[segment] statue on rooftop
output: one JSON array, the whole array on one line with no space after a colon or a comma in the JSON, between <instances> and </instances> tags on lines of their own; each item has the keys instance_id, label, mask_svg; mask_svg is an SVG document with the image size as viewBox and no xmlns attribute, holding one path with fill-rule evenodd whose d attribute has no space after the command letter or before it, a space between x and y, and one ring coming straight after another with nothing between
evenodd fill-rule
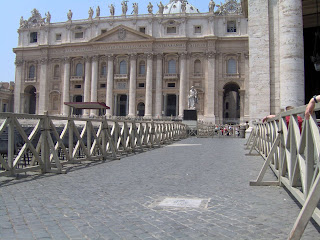
<instances>
[{"instance_id":1,"label":"statue on rooftop","mask_svg":"<svg viewBox=\"0 0 320 240\"><path fill-rule=\"evenodd\" d=\"M72 19L73 14L71 10L69 10L67 14L67 17L70 22Z\"/></svg>"},{"instance_id":2,"label":"statue on rooftop","mask_svg":"<svg viewBox=\"0 0 320 240\"><path fill-rule=\"evenodd\" d=\"M26 23L26 22L23 17L24 16L21 16L20 21L20 28L21 28L25 27Z\"/></svg>"},{"instance_id":3,"label":"statue on rooftop","mask_svg":"<svg viewBox=\"0 0 320 240\"><path fill-rule=\"evenodd\" d=\"M126 13L128 9L127 2L129 2L125 0L121 2L122 8L122 15L126 15Z\"/></svg>"},{"instance_id":4,"label":"statue on rooftop","mask_svg":"<svg viewBox=\"0 0 320 240\"><path fill-rule=\"evenodd\" d=\"M153 12L153 6L150 1L147 7L148 11L148 13L152 14Z\"/></svg>"},{"instance_id":5,"label":"statue on rooftop","mask_svg":"<svg viewBox=\"0 0 320 240\"><path fill-rule=\"evenodd\" d=\"M93 15L93 13L94 13L92 8L90 7L88 12L89 16L89 17L87 18L92 19Z\"/></svg>"},{"instance_id":6,"label":"statue on rooftop","mask_svg":"<svg viewBox=\"0 0 320 240\"><path fill-rule=\"evenodd\" d=\"M97 6L96 11L96 17L100 17L100 8L101 7Z\"/></svg>"},{"instance_id":7,"label":"statue on rooftop","mask_svg":"<svg viewBox=\"0 0 320 240\"><path fill-rule=\"evenodd\" d=\"M214 12L215 4L216 3L212 0L209 2L209 12L215 13Z\"/></svg>"},{"instance_id":8,"label":"statue on rooftop","mask_svg":"<svg viewBox=\"0 0 320 240\"><path fill-rule=\"evenodd\" d=\"M49 11L46 13L45 14L46 18L46 22L49 23L50 23L51 19L51 15Z\"/></svg>"},{"instance_id":9,"label":"statue on rooftop","mask_svg":"<svg viewBox=\"0 0 320 240\"><path fill-rule=\"evenodd\" d=\"M160 15L161 14L163 14L164 8L164 6L160 0L160 3L158 5Z\"/></svg>"},{"instance_id":10,"label":"statue on rooftop","mask_svg":"<svg viewBox=\"0 0 320 240\"><path fill-rule=\"evenodd\" d=\"M112 4L108 7L110 8L110 12L111 16L114 16L115 12L115 8L113 4Z\"/></svg>"},{"instance_id":11,"label":"statue on rooftop","mask_svg":"<svg viewBox=\"0 0 320 240\"><path fill-rule=\"evenodd\" d=\"M139 14L138 13L138 3L133 3L133 10L131 14L133 13L135 15Z\"/></svg>"},{"instance_id":12,"label":"statue on rooftop","mask_svg":"<svg viewBox=\"0 0 320 240\"><path fill-rule=\"evenodd\" d=\"M182 0L181 3L181 9L182 13L185 13L186 11L186 4L185 0Z\"/></svg>"}]
</instances>

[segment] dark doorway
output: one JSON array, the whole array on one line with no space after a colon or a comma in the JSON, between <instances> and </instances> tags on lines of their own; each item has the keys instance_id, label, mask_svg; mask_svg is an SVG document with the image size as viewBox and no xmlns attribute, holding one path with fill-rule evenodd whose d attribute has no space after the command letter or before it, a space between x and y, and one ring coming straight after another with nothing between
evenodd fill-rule
<instances>
[{"instance_id":1,"label":"dark doorway","mask_svg":"<svg viewBox=\"0 0 320 240\"><path fill-rule=\"evenodd\" d=\"M25 111L24 111L25 113L34 114L36 113L36 88L33 86L28 86L25 90Z\"/></svg>"},{"instance_id":2,"label":"dark doorway","mask_svg":"<svg viewBox=\"0 0 320 240\"><path fill-rule=\"evenodd\" d=\"M137 107L138 115L139 116L144 116L145 112L145 104L142 102L140 102Z\"/></svg>"},{"instance_id":3,"label":"dark doorway","mask_svg":"<svg viewBox=\"0 0 320 240\"><path fill-rule=\"evenodd\" d=\"M168 94L167 97L167 101L166 116L176 116L176 106L177 108L176 104L177 96L174 94Z\"/></svg>"},{"instance_id":4,"label":"dark doorway","mask_svg":"<svg viewBox=\"0 0 320 240\"><path fill-rule=\"evenodd\" d=\"M74 102L82 102L82 96L80 95L75 95L74 98ZM82 109L74 109L74 114L77 115L82 115Z\"/></svg>"},{"instance_id":5,"label":"dark doorway","mask_svg":"<svg viewBox=\"0 0 320 240\"><path fill-rule=\"evenodd\" d=\"M239 91L240 87L236 84L234 83L230 83L226 85L225 85L224 89L223 102L223 118L224 118L223 122L226 124L235 124L239 123L240 117L240 96Z\"/></svg>"},{"instance_id":6,"label":"dark doorway","mask_svg":"<svg viewBox=\"0 0 320 240\"><path fill-rule=\"evenodd\" d=\"M118 98L118 103L119 101L118 108L118 116L126 116L127 114L127 95L119 95Z\"/></svg>"}]
</instances>

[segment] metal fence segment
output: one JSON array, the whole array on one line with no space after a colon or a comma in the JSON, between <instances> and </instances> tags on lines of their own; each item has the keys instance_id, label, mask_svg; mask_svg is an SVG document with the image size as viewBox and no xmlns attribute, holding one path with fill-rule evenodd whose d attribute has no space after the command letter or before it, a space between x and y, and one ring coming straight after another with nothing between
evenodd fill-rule
<instances>
[{"instance_id":1,"label":"metal fence segment","mask_svg":"<svg viewBox=\"0 0 320 240\"><path fill-rule=\"evenodd\" d=\"M62 173L66 171L64 165L75 163L82 161L91 161L113 159L118 159L123 155L144 151L146 149L157 147L187 137L186 126L180 122L165 121L129 120L123 120L100 118L78 118L41 115L18 114L8 113L1 113L0 120L0 176L13 176L17 174L32 171L39 171L43 173L51 172Z\"/></svg>"},{"instance_id":2,"label":"metal fence segment","mask_svg":"<svg viewBox=\"0 0 320 240\"><path fill-rule=\"evenodd\" d=\"M252 130L245 147L249 150L249 154L252 154L255 149L264 159L264 164L256 180L250 182L250 186L284 186L299 201L302 206L301 211L289 235L288 239L300 239L311 217L320 225L320 211L318 207L320 196L320 134L317 120L314 115L308 120L304 120L300 128L297 115L303 116L306 106L301 107L282 113L264 123L260 122L255 122ZM264 181L263 178L269 166L277 177L277 181ZM320 111L320 104L316 104L315 111ZM287 125L286 116L291 117Z\"/></svg>"}]
</instances>

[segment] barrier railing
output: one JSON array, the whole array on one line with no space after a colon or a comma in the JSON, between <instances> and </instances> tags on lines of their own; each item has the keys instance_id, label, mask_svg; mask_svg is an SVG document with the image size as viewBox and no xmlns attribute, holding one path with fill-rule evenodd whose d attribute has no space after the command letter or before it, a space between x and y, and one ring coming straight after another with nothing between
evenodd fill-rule
<instances>
[{"instance_id":1,"label":"barrier railing","mask_svg":"<svg viewBox=\"0 0 320 240\"><path fill-rule=\"evenodd\" d=\"M317 121L314 115L308 120L303 121L302 126L299 128L298 115L303 115L306 105L298 108L282 113L265 123L255 123L251 133L246 144L250 155L255 149L265 160L257 179L249 184L255 186L268 186L272 185L285 186L300 203L303 206L291 232L288 239L300 239L311 217L320 225L320 212L318 206L320 198L320 135ZM264 176L269 166L277 177L277 181L263 181ZM320 104L316 104L315 111L320 110Z\"/></svg>"},{"instance_id":2,"label":"barrier railing","mask_svg":"<svg viewBox=\"0 0 320 240\"><path fill-rule=\"evenodd\" d=\"M1 113L0 118L0 176L7 176L30 171L53 172L61 173L65 171L64 165L86 160L93 161L97 160L118 159L124 154L142 151L147 148L157 147L164 144L187 137L185 125L178 122L160 121L133 121L126 120L122 121L118 120L63 117L43 115L36 115L5 113Z\"/></svg>"}]
</instances>

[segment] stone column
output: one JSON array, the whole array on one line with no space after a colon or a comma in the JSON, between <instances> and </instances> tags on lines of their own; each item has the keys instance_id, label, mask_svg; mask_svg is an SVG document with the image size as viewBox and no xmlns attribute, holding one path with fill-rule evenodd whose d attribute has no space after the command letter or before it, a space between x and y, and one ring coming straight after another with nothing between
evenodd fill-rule
<instances>
[{"instance_id":1,"label":"stone column","mask_svg":"<svg viewBox=\"0 0 320 240\"><path fill-rule=\"evenodd\" d=\"M64 60L64 68L63 85L63 95L62 100L63 98L62 105L62 113L64 116L68 116L70 113L70 107L69 107L63 103L65 102L69 102L70 100L70 94L69 90L70 86L70 62L71 58L67 57Z\"/></svg>"},{"instance_id":2,"label":"stone column","mask_svg":"<svg viewBox=\"0 0 320 240\"><path fill-rule=\"evenodd\" d=\"M270 114L270 57L269 46L270 42L269 35L269 17L268 13L269 5L268 6L269 1L261 0L255 0L253 1L248 1L248 13L250 17L248 19L249 51L250 55L249 62L249 82L248 86L250 121L260 119Z\"/></svg>"},{"instance_id":3,"label":"stone column","mask_svg":"<svg viewBox=\"0 0 320 240\"><path fill-rule=\"evenodd\" d=\"M167 112L167 95L166 92L163 96L164 101L163 99L164 105L163 109L164 113L163 115L166 116Z\"/></svg>"},{"instance_id":4,"label":"stone column","mask_svg":"<svg viewBox=\"0 0 320 240\"><path fill-rule=\"evenodd\" d=\"M163 55L158 53L157 58L156 83L156 89L155 108L155 116L156 118L160 118L162 115L162 70L162 63Z\"/></svg>"},{"instance_id":5,"label":"stone column","mask_svg":"<svg viewBox=\"0 0 320 240\"><path fill-rule=\"evenodd\" d=\"M92 59L92 73L91 90L91 102L97 102L97 95L98 77L98 56L94 56ZM96 116L97 114L97 110L91 110L91 115Z\"/></svg>"},{"instance_id":6,"label":"stone column","mask_svg":"<svg viewBox=\"0 0 320 240\"><path fill-rule=\"evenodd\" d=\"M114 57L110 55L108 57L108 64L107 81L106 99L106 105L111 108L106 110L106 115L108 116L112 116L113 114L113 77L113 63Z\"/></svg>"},{"instance_id":7,"label":"stone column","mask_svg":"<svg viewBox=\"0 0 320 240\"><path fill-rule=\"evenodd\" d=\"M223 124L223 117L224 119L223 112L223 96L224 92L223 90L219 90L218 93L218 110L219 108L218 113L219 117L217 122L215 123L222 124Z\"/></svg>"},{"instance_id":8,"label":"stone column","mask_svg":"<svg viewBox=\"0 0 320 240\"><path fill-rule=\"evenodd\" d=\"M16 60L15 63L16 67L15 76L14 96L14 113L21 113L21 95L22 81L23 73L22 75L23 69L23 61L21 60Z\"/></svg>"},{"instance_id":9,"label":"stone column","mask_svg":"<svg viewBox=\"0 0 320 240\"><path fill-rule=\"evenodd\" d=\"M40 70L39 91L39 109L38 114L44 114L44 112L48 110L47 103L48 105L49 98L47 88L47 67L48 59L46 58L44 58L40 60L41 67Z\"/></svg>"},{"instance_id":10,"label":"stone column","mask_svg":"<svg viewBox=\"0 0 320 240\"><path fill-rule=\"evenodd\" d=\"M179 96L179 117L182 118L183 116L184 110L186 110L186 103L187 99L186 94L186 81L187 83L186 74L187 69L186 60L186 53L181 53L180 56L180 77Z\"/></svg>"},{"instance_id":11,"label":"stone column","mask_svg":"<svg viewBox=\"0 0 320 240\"><path fill-rule=\"evenodd\" d=\"M304 104L304 55L303 32L302 9L302 0L279 0L279 13L280 45L280 108L283 109L287 106L300 106Z\"/></svg>"},{"instance_id":12,"label":"stone column","mask_svg":"<svg viewBox=\"0 0 320 240\"><path fill-rule=\"evenodd\" d=\"M239 90L240 98L240 123L244 123L244 111L245 95L245 90Z\"/></svg>"},{"instance_id":13,"label":"stone column","mask_svg":"<svg viewBox=\"0 0 320 240\"><path fill-rule=\"evenodd\" d=\"M90 94L91 76L91 57L87 56L86 58L85 56L85 71L84 88L84 102L90 102ZM83 114L84 116L88 116L90 112L90 110L88 109L84 109L84 113Z\"/></svg>"},{"instance_id":14,"label":"stone column","mask_svg":"<svg viewBox=\"0 0 320 240\"><path fill-rule=\"evenodd\" d=\"M137 116L136 115L136 82L137 70L136 72L137 67L136 58L137 60L137 55L135 54L131 54L130 57L130 77L129 96L129 112L128 116L133 117Z\"/></svg>"},{"instance_id":15,"label":"stone column","mask_svg":"<svg viewBox=\"0 0 320 240\"><path fill-rule=\"evenodd\" d=\"M207 64L208 62L207 71L207 79L205 87L205 104L204 113L206 120L211 122L215 122L214 106L215 104L215 58L216 54L213 52L208 52L207 55Z\"/></svg>"},{"instance_id":16,"label":"stone column","mask_svg":"<svg viewBox=\"0 0 320 240\"><path fill-rule=\"evenodd\" d=\"M145 107L145 117L152 117L152 78L153 72L152 74L153 57L153 53L148 53L147 56L147 64L146 81L146 85L145 102L146 102Z\"/></svg>"}]
</instances>

